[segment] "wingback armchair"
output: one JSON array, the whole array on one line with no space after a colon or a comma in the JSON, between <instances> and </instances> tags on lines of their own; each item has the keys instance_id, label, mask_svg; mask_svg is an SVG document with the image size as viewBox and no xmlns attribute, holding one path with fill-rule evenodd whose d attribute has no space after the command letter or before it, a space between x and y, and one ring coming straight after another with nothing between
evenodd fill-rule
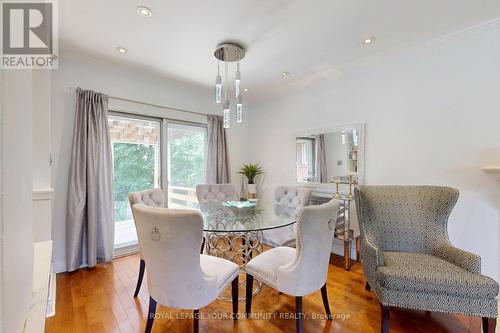
<instances>
[{"instance_id":1,"label":"wingback armchair","mask_svg":"<svg viewBox=\"0 0 500 333\"><path fill-rule=\"evenodd\" d=\"M420 310L479 316L483 318L483 332L493 333L496 327L498 283L492 279L480 274L481 264L479 256L454 247L448 238L447 225L449 216L458 199L458 190L448 187L426 186L360 186L355 189L355 194L362 239L362 250L363 266L367 281L366 290L373 289L381 304L381 332L389 332L390 307L397 307Z\"/></svg>"}]
</instances>

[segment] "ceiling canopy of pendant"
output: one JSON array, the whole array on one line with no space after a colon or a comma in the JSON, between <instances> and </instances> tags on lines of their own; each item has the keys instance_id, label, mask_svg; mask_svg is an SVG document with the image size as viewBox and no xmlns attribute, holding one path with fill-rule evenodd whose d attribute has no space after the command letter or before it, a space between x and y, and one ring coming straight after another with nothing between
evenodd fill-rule
<instances>
[{"instance_id":1,"label":"ceiling canopy of pendant","mask_svg":"<svg viewBox=\"0 0 500 333\"><path fill-rule=\"evenodd\" d=\"M221 61L228 62L235 62L239 61L245 57L245 50L239 45L231 43L225 43L218 46L214 53L215 58L216 58Z\"/></svg>"}]
</instances>

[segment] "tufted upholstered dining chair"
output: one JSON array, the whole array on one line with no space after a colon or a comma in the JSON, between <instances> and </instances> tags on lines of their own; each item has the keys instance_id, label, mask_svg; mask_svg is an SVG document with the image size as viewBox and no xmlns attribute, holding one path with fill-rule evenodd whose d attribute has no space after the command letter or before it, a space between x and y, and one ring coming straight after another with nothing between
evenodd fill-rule
<instances>
[{"instance_id":1,"label":"tufted upholstered dining chair","mask_svg":"<svg viewBox=\"0 0 500 333\"><path fill-rule=\"evenodd\" d=\"M458 190L448 187L426 186L360 186L355 189L355 193L362 238L362 252L364 272L367 280L366 290L372 289L379 298L381 306L381 332L387 333L389 329L390 307L398 307L410 309L460 314L483 317L483 332L494 333L496 324L498 285L493 279L480 274L481 264L479 256L454 247L448 238L447 225L449 216L458 199Z\"/></svg>"},{"instance_id":2,"label":"tufted upholstered dining chair","mask_svg":"<svg viewBox=\"0 0 500 333\"><path fill-rule=\"evenodd\" d=\"M246 273L246 315L250 317L252 300L253 282L254 278L275 289L280 292L295 296L296 304L296 322L297 332L302 332L302 297L321 289L323 302L328 319L332 319L329 307L326 284L332 243L334 236L335 224L341 202L334 199L325 204L305 207L300 210L298 215L296 248L288 247L279 247L273 248L259 255L247 263L245 269Z\"/></svg>"},{"instance_id":3,"label":"tufted upholstered dining chair","mask_svg":"<svg viewBox=\"0 0 500 333\"><path fill-rule=\"evenodd\" d=\"M136 204L140 203L152 207L164 207L164 194L162 190L157 188L135 192L129 193L129 203L131 208ZM141 248L139 247L140 262L139 273L136 288L134 293L134 297L137 297L141 287L143 279L145 268L145 263ZM135 223L135 216L134 221ZM132 212L133 215L133 209Z\"/></svg>"},{"instance_id":4,"label":"tufted upholstered dining chair","mask_svg":"<svg viewBox=\"0 0 500 333\"><path fill-rule=\"evenodd\" d=\"M192 210L185 210L158 208L154 208L141 204L135 204L132 209L135 215L139 241L148 267L147 281L150 298L147 322L145 332L150 332L154 322L157 302L162 305L179 309L193 309L194 332L198 332L199 322L199 309L213 302L230 282L232 285L232 303L233 319L237 320L238 304L238 282L239 266L228 260L216 257L200 254L199 249L202 242L203 224L203 218L199 212Z\"/></svg>"},{"instance_id":5,"label":"tufted upholstered dining chair","mask_svg":"<svg viewBox=\"0 0 500 333\"><path fill-rule=\"evenodd\" d=\"M199 203L201 212L206 211L215 207L215 208L225 201L233 201L239 199L237 192L232 184L200 184L196 186L196 193Z\"/></svg>"},{"instance_id":6,"label":"tufted upholstered dining chair","mask_svg":"<svg viewBox=\"0 0 500 333\"><path fill-rule=\"evenodd\" d=\"M306 188L293 186L279 186L275 189L274 196L274 207L273 211L276 216L288 218L289 217L296 217L301 208L309 205L311 194L311 190ZM296 238L296 224L283 228L268 230L264 231L263 235L264 243L272 247L281 246L295 246Z\"/></svg>"}]
</instances>

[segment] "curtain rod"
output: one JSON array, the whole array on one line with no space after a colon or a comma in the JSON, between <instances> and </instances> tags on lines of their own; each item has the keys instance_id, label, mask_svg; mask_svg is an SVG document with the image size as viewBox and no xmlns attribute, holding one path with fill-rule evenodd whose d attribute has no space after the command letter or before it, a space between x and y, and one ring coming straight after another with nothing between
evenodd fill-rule
<instances>
[{"instance_id":1,"label":"curtain rod","mask_svg":"<svg viewBox=\"0 0 500 333\"><path fill-rule=\"evenodd\" d=\"M150 103L141 101L135 100L119 97L108 95L108 98L124 101L132 103L144 105L158 108L187 113L205 116L209 115L208 113L204 113L193 111L176 108L165 106ZM68 89L72 92L76 92L76 87L71 87Z\"/></svg>"}]
</instances>

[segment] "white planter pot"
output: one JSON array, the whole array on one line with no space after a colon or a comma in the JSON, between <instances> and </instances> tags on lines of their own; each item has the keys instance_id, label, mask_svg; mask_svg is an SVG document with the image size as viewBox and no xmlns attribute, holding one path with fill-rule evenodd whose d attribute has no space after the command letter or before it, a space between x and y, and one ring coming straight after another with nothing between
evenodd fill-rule
<instances>
[{"instance_id":1,"label":"white planter pot","mask_svg":"<svg viewBox=\"0 0 500 333\"><path fill-rule=\"evenodd\" d=\"M256 194L257 192L256 184L248 184L248 192L252 194Z\"/></svg>"}]
</instances>

